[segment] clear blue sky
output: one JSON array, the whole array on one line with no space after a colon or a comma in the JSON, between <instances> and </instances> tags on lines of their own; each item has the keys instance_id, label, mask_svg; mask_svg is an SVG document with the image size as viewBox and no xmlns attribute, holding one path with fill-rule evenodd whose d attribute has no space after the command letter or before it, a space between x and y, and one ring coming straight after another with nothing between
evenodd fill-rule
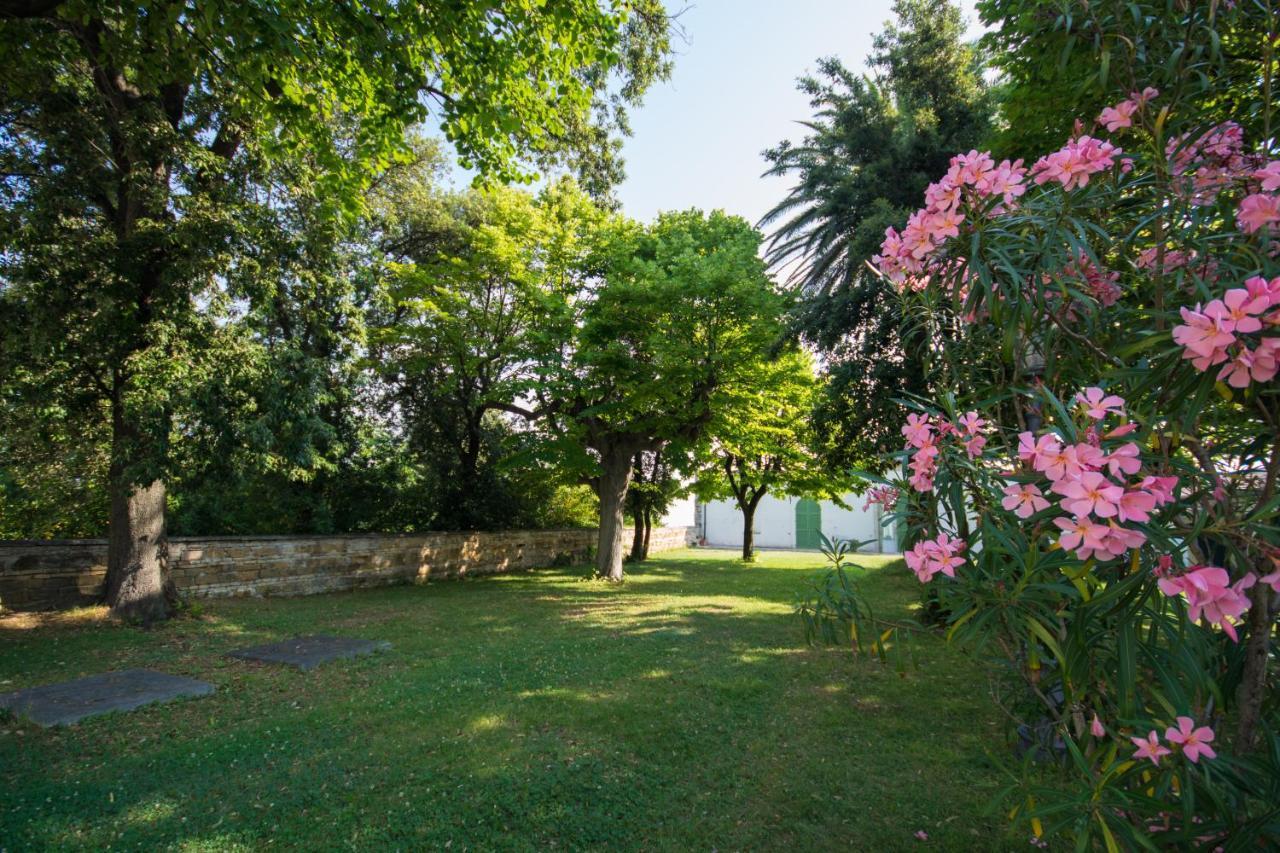
<instances>
[{"instance_id":1,"label":"clear blue sky","mask_svg":"<svg viewBox=\"0 0 1280 853\"><path fill-rule=\"evenodd\" d=\"M707 210L719 208L755 223L789 189L785 180L760 178L766 166L760 152L786 138L798 139L803 130L794 123L812 115L806 97L795 90L795 79L814 69L819 57L839 56L849 68L863 70L873 36L891 16L891 0L698 0L679 19L687 34L687 43L678 43L672 79L648 92L644 106L632 114L633 135L625 145L627 179L619 191L625 214L645 222L661 211L697 207ZM974 36L981 32L972 0L960 2ZM678 12L680 0L668 0L669 10Z\"/></svg>"}]
</instances>

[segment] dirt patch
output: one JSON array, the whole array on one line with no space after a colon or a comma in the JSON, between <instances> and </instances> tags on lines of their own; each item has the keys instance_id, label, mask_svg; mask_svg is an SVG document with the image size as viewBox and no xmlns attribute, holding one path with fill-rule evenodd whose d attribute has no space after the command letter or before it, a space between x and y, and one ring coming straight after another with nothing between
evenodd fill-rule
<instances>
[{"instance_id":1,"label":"dirt patch","mask_svg":"<svg viewBox=\"0 0 1280 853\"><path fill-rule=\"evenodd\" d=\"M40 612L10 612L0 613L0 631L27 631L45 629L64 629L87 628L120 624L110 616L109 609L104 605L60 611Z\"/></svg>"}]
</instances>

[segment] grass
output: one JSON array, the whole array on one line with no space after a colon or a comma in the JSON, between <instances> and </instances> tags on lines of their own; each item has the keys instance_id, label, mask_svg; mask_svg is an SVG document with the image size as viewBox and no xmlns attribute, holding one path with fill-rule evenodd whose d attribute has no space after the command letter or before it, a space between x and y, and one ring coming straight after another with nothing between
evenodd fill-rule
<instances>
[{"instance_id":1,"label":"grass","mask_svg":"<svg viewBox=\"0 0 1280 853\"><path fill-rule=\"evenodd\" d=\"M765 552L749 567L727 552L681 550L632 568L622 588L583 579L579 568L292 599L207 602L202 617L176 620L150 632L108 623L93 609L50 620L0 618L0 691L114 669L143 665L211 681L218 693L48 731L11 720L0 724L0 850L169 848L185 850L367 848L534 849L915 849L917 829L942 849L1026 847L987 806L1002 780L985 752L1004 743L975 665L933 637L918 644L922 668L903 677L838 649L806 649L790 602L822 557L811 553ZM223 653L242 645L316 631L391 640L391 653L325 665L308 673L235 661ZM906 614L918 590L900 562L871 556L864 590L884 613Z\"/></svg>"}]
</instances>

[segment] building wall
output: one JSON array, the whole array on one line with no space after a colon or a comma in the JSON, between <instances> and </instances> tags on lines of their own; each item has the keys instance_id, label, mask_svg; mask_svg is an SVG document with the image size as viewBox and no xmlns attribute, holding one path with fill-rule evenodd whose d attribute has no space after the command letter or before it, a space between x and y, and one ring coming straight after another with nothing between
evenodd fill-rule
<instances>
[{"instance_id":1,"label":"building wall","mask_svg":"<svg viewBox=\"0 0 1280 853\"><path fill-rule=\"evenodd\" d=\"M821 530L830 539L873 540L862 550L897 552L896 538L891 529L879 531L879 517L875 506L865 511L861 509L864 499L849 494L844 499L851 509L843 509L830 501L821 501ZM799 498L765 495L757 509L754 520L754 542L759 547L794 548L796 541L796 504ZM708 546L740 548L742 544L743 524L741 512L731 500L707 502L700 507L701 524L697 530Z\"/></svg>"},{"instance_id":2,"label":"building wall","mask_svg":"<svg viewBox=\"0 0 1280 853\"><path fill-rule=\"evenodd\" d=\"M444 579L586 562L597 540L594 529L454 533L343 535L332 536L174 537L168 542L168 566L179 593L191 598L244 595L302 595L364 587ZM0 606L16 610L46 610L89 604L102 599L106 568L106 540L0 541ZM689 528L663 528L651 531L650 553L684 547L692 541ZM629 530L623 544L631 542Z\"/></svg>"}]
</instances>

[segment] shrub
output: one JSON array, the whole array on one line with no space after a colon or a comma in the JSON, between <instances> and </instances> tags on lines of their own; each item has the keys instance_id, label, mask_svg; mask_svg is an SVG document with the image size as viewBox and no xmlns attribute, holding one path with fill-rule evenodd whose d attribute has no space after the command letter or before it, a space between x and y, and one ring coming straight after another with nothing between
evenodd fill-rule
<instances>
[{"instance_id":1,"label":"shrub","mask_svg":"<svg viewBox=\"0 0 1280 853\"><path fill-rule=\"evenodd\" d=\"M1014 814L1037 834L1116 848L1252 846L1280 843L1273 647L1280 583L1277 480L1280 476L1280 397L1275 380L1280 347L1280 162L1273 130L1276 14L1262 4L1102 3L1089 7L1086 29L1116 79L1130 92L1031 165L974 151L956 156L902 230L889 229L876 264L897 289L940 395L911 402L897 486L911 497L898 519L912 528L908 567L936 593L953 638L995 658L1020 687L1020 702L1003 703L1017 728L1059 749L1074 783L1039 789L1021 780ZM1243 50L1248 74L1229 77Z\"/></svg>"}]
</instances>

